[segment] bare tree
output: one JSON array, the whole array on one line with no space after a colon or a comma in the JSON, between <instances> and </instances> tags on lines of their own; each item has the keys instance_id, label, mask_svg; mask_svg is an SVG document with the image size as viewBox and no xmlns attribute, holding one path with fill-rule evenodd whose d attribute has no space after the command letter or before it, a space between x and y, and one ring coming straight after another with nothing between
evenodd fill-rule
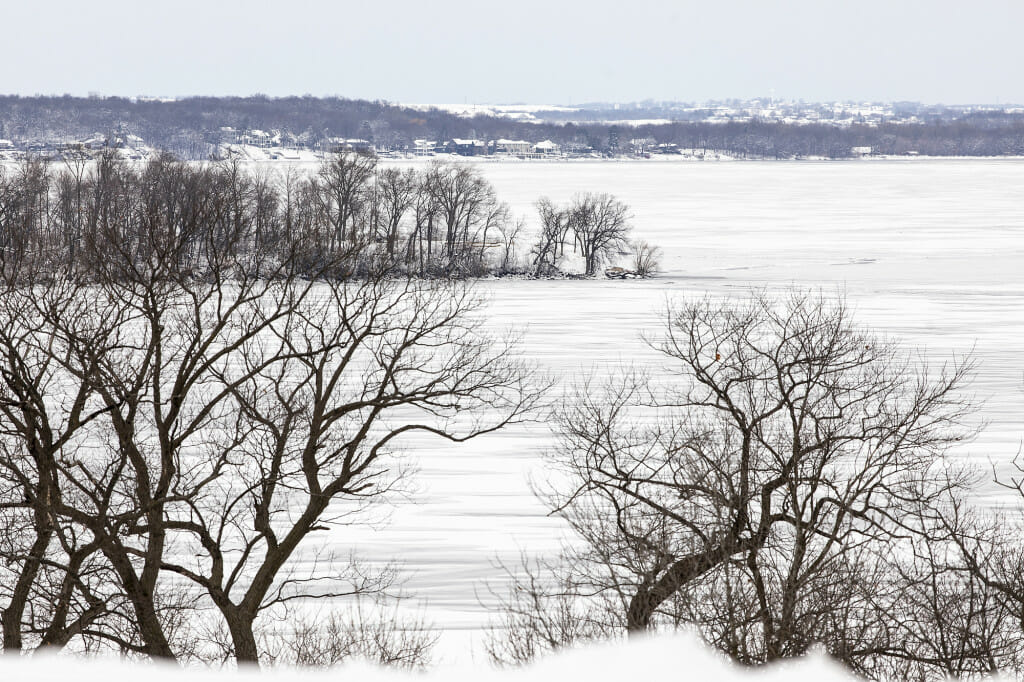
<instances>
[{"instance_id":1,"label":"bare tree","mask_svg":"<svg viewBox=\"0 0 1024 682\"><path fill-rule=\"evenodd\" d=\"M399 228L403 218L413 206L416 198L417 180L415 171L411 169L402 170L395 168L386 168L378 173L376 181L376 191L375 196L380 206L379 212L383 227L383 237L386 243L386 250L389 255L394 255L399 235Z\"/></svg>"},{"instance_id":2,"label":"bare tree","mask_svg":"<svg viewBox=\"0 0 1024 682\"><path fill-rule=\"evenodd\" d=\"M6 273L29 262L41 267L44 259L52 261L54 257L54 246L51 242L51 188L52 180L48 164L41 159L29 158L19 164L15 172L0 171L0 264Z\"/></svg>"},{"instance_id":3,"label":"bare tree","mask_svg":"<svg viewBox=\"0 0 1024 682\"><path fill-rule=\"evenodd\" d=\"M489 223L497 202L493 187L474 166L455 163L434 163L427 172L424 181L424 188L429 193L445 231L443 256L447 259L445 270L447 274L455 274L466 271L465 257L472 253L472 245Z\"/></svg>"},{"instance_id":4,"label":"bare tree","mask_svg":"<svg viewBox=\"0 0 1024 682\"><path fill-rule=\"evenodd\" d=\"M329 234L329 247L332 252L347 240L353 243L357 238L356 219L365 207L377 162L375 157L351 152L343 152L326 156L318 174L320 183L318 187L320 191L314 191L313 195L317 198L318 204L331 227Z\"/></svg>"},{"instance_id":5,"label":"bare tree","mask_svg":"<svg viewBox=\"0 0 1024 682\"><path fill-rule=\"evenodd\" d=\"M413 230L408 239L406 261L409 268L418 272L421 277L427 275L432 265L434 259L435 223L439 218L440 208L428 187L428 178L425 174L418 178L415 194L415 200L412 208L414 220Z\"/></svg>"},{"instance_id":6,"label":"bare tree","mask_svg":"<svg viewBox=\"0 0 1024 682\"><path fill-rule=\"evenodd\" d=\"M956 573L956 582L970 585L972 593L994 597L996 605L982 613L986 618L982 628L974 628L969 634L975 647L989 655L980 659L985 670L1002 670L1019 675L1024 668L1024 545L1020 540L1022 528L1021 501L1024 497L1024 466L1019 455L1011 463L1012 471L1009 475L996 473L995 480L997 485L1017 496L1017 503L997 510L981 508L962 498L951 497L942 517L941 528L948 540L942 560L946 570ZM1000 615L1009 621L1011 636L992 626ZM969 660L974 672L980 667L977 660ZM957 605L964 606L962 598L957 594Z\"/></svg>"},{"instance_id":7,"label":"bare tree","mask_svg":"<svg viewBox=\"0 0 1024 682\"><path fill-rule=\"evenodd\" d=\"M262 293L267 312L249 308L247 317L266 321L266 333L234 345L236 364L213 371L211 377L236 406L221 430L229 435L189 470L192 483L177 483L188 502L166 522L169 529L189 538L189 561L165 559L164 568L188 578L205 590L227 621L239 661L258 661L254 622L263 611L296 599L345 595L378 590L372 575L348 575L343 563L324 556L313 575L289 575L290 560L321 531L343 524L398 484L402 469L392 450L406 436L420 431L460 442L523 418L535 398L527 377L510 358L507 347L490 339L472 319L478 304L470 290L461 285L422 284L380 276L369 280L321 283L313 296L285 288ZM287 302L287 315L280 318L276 301ZM322 570L333 566L329 581Z\"/></svg>"},{"instance_id":8,"label":"bare tree","mask_svg":"<svg viewBox=\"0 0 1024 682\"><path fill-rule=\"evenodd\" d=\"M576 243L580 249L585 261L585 275L593 276L602 262L607 260L614 254L626 247L630 230L629 219L629 208L610 194L583 193L574 197L568 210L570 223Z\"/></svg>"},{"instance_id":9,"label":"bare tree","mask_svg":"<svg viewBox=\"0 0 1024 682\"><path fill-rule=\"evenodd\" d=\"M95 560L99 550L93 539L53 513L65 496L73 494L62 485L62 467L77 458L83 447L83 435L107 410L94 400L95 392L88 381L67 381L53 355L71 352L69 340L47 325L47 310L61 310L99 324L81 326L84 340L96 346L104 346L117 316L95 317L95 310L84 309L79 298L82 285L61 277L42 287L8 283L0 296L0 379L0 517L5 525L0 552L7 575L0 582L4 603L0 618L5 652L24 649L28 635L31 646L63 647L69 639L90 629L99 634L98 621L115 610L110 593L96 583L110 578L105 566ZM54 407L55 392L65 392L61 407Z\"/></svg>"},{"instance_id":10,"label":"bare tree","mask_svg":"<svg viewBox=\"0 0 1024 682\"><path fill-rule=\"evenodd\" d=\"M525 227L523 219L512 220L510 219L499 224L498 231L500 235L502 253L498 269L500 275L518 271L520 267L516 247Z\"/></svg>"},{"instance_id":11,"label":"bare tree","mask_svg":"<svg viewBox=\"0 0 1024 682\"><path fill-rule=\"evenodd\" d=\"M541 222L541 227L537 242L533 246L531 253L533 261L533 276L537 277L557 271L559 258L563 255L567 233L571 225L571 212L567 209L559 209L548 197L543 197L536 202L536 206Z\"/></svg>"},{"instance_id":12,"label":"bare tree","mask_svg":"<svg viewBox=\"0 0 1024 682\"><path fill-rule=\"evenodd\" d=\"M668 310L663 340L651 345L669 362L657 375L632 374L583 384L559 414L559 440L551 459L568 483L544 489L553 511L565 518L581 541L573 559L574 582L581 595L602 595L618 608L625 629L633 633L688 620L694 612L686 603L700 593L734 604L719 614L731 623L714 638L731 654L758 662L801 653L814 641L828 642L827 611L858 600L845 576L859 547L878 547L909 531L907 511L933 508L947 486L946 478L933 476L933 465L950 445L971 432L962 423L969 406L959 393L972 365L958 360L936 372L906 359L897 346L853 326L841 300L789 291L777 302L760 293L745 301L698 300ZM820 602L821 595L835 593L835 602Z\"/></svg>"},{"instance_id":13,"label":"bare tree","mask_svg":"<svg viewBox=\"0 0 1024 682\"><path fill-rule=\"evenodd\" d=\"M966 568L957 555L955 544L942 534L917 535L899 544L896 551L882 556L884 565L890 568L890 580L866 586L866 591L885 613L886 637L878 637L871 652L880 651L884 656L866 657L853 650L855 668L867 668L866 663L882 669L895 665L921 676L965 679L1005 672L1020 676L1024 641L1019 615L998 589Z\"/></svg>"}]
</instances>

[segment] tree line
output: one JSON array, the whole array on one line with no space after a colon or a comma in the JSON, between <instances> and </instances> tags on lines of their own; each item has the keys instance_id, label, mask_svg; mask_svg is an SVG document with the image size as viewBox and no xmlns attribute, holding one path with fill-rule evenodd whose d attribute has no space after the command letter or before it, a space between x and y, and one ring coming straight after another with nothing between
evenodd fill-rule
<instances>
[{"instance_id":1,"label":"tree line","mask_svg":"<svg viewBox=\"0 0 1024 682\"><path fill-rule=\"evenodd\" d=\"M648 138L656 143L675 144L683 148L722 153L753 159L786 159L811 156L830 158L846 158L852 156L854 147L870 147L873 154L904 155L911 153L930 156L996 156L1024 154L1024 122L1014 117L993 119L979 116L952 121L937 121L914 124L903 123L859 124L843 127L826 124L805 124L799 125L759 120L722 123L684 122L638 127L628 133L637 138Z\"/></svg>"},{"instance_id":2,"label":"tree line","mask_svg":"<svg viewBox=\"0 0 1024 682\"><path fill-rule=\"evenodd\" d=\"M275 269L285 262L308 277L367 276L385 267L392 277L459 278L493 275L551 276L574 269L573 259L581 262L584 276L596 275L600 266L632 253L630 210L611 194L579 193L564 208L543 197L536 206L544 226L536 242L531 242L524 218L514 216L479 169L469 164L436 162L421 170L379 166L376 156L349 152L328 155L315 171L250 169L235 161L192 164L165 154L141 165L122 161L111 151L94 161L79 159L55 164L36 158L0 170L0 262L31 261L36 268L95 268L89 259L98 257L97 243L118 245L128 259L146 261L155 249L173 247L177 268L209 268L205 253L213 246L247 254L246 264L256 274ZM640 274L652 274L658 266L648 246L645 259L638 259Z\"/></svg>"}]
</instances>

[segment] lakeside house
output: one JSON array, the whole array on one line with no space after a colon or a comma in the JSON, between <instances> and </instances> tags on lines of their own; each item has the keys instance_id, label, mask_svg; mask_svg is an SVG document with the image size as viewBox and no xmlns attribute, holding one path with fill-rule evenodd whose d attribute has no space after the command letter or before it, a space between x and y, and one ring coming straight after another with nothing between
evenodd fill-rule
<instances>
[{"instance_id":1,"label":"lakeside house","mask_svg":"<svg viewBox=\"0 0 1024 682\"><path fill-rule=\"evenodd\" d=\"M559 145L549 140L545 140L534 145L533 150L534 154L541 156L551 156L559 153L560 149Z\"/></svg>"},{"instance_id":2,"label":"lakeside house","mask_svg":"<svg viewBox=\"0 0 1024 682\"><path fill-rule=\"evenodd\" d=\"M439 145L435 140L417 139L413 141L412 152L415 156L433 156L437 151Z\"/></svg>"},{"instance_id":3,"label":"lakeside house","mask_svg":"<svg viewBox=\"0 0 1024 682\"><path fill-rule=\"evenodd\" d=\"M454 138L449 142L447 151L461 156L483 156L486 152L486 146L484 140Z\"/></svg>"},{"instance_id":4,"label":"lakeside house","mask_svg":"<svg viewBox=\"0 0 1024 682\"><path fill-rule=\"evenodd\" d=\"M523 140L517 140L499 139L493 143L493 151L498 154L523 155L531 153L533 149L533 143Z\"/></svg>"},{"instance_id":5,"label":"lakeside house","mask_svg":"<svg viewBox=\"0 0 1024 682\"><path fill-rule=\"evenodd\" d=\"M327 139L324 146L325 150L331 153L354 152L364 154L371 154L376 152L375 146L368 140L360 138L348 138L332 137Z\"/></svg>"}]
</instances>

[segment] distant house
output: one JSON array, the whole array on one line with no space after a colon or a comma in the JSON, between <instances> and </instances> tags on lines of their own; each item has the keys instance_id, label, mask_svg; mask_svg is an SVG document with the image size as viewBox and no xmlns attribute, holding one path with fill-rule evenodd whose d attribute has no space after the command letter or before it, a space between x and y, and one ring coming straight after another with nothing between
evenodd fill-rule
<instances>
[{"instance_id":1,"label":"distant house","mask_svg":"<svg viewBox=\"0 0 1024 682\"><path fill-rule=\"evenodd\" d=\"M268 148L271 146L272 138L271 134L256 128L255 130L250 130L246 133L245 138L246 143L261 148Z\"/></svg>"},{"instance_id":2,"label":"distant house","mask_svg":"<svg viewBox=\"0 0 1024 682\"><path fill-rule=\"evenodd\" d=\"M363 154L372 154L376 151L374 146L369 140L358 138L336 138L328 138L326 147L329 152L336 153L353 152Z\"/></svg>"},{"instance_id":3,"label":"distant house","mask_svg":"<svg viewBox=\"0 0 1024 682\"><path fill-rule=\"evenodd\" d=\"M220 141L223 143L233 144L242 142L239 132L234 128L230 126L223 126L219 128Z\"/></svg>"},{"instance_id":4,"label":"distant house","mask_svg":"<svg viewBox=\"0 0 1024 682\"><path fill-rule=\"evenodd\" d=\"M13 148L13 141L5 139L0 139L0 150L11 149Z\"/></svg>"},{"instance_id":5,"label":"distant house","mask_svg":"<svg viewBox=\"0 0 1024 682\"><path fill-rule=\"evenodd\" d=\"M464 156L477 156L485 154L486 149L485 142L481 140L471 139L460 139L456 138L451 140L448 145L448 152Z\"/></svg>"},{"instance_id":6,"label":"distant house","mask_svg":"<svg viewBox=\"0 0 1024 682\"><path fill-rule=\"evenodd\" d=\"M549 140L545 140L533 146L533 153L544 156L558 154L560 150L559 145Z\"/></svg>"},{"instance_id":7,"label":"distant house","mask_svg":"<svg viewBox=\"0 0 1024 682\"><path fill-rule=\"evenodd\" d=\"M872 152L872 147L868 146L858 146L851 148L851 153L855 156L869 156Z\"/></svg>"},{"instance_id":8,"label":"distant house","mask_svg":"<svg viewBox=\"0 0 1024 682\"><path fill-rule=\"evenodd\" d=\"M83 141L80 143L87 149L101 149L110 146L108 137L97 133Z\"/></svg>"},{"instance_id":9,"label":"distant house","mask_svg":"<svg viewBox=\"0 0 1024 682\"><path fill-rule=\"evenodd\" d=\"M437 150L438 142L431 140L417 139L413 141L413 146L412 151L415 156L433 156Z\"/></svg>"},{"instance_id":10,"label":"distant house","mask_svg":"<svg viewBox=\"0 0 1024 682\"><path fill-rule=\"evenodd\" d=\"M501 153L513 155L523 155L532 153L534 145L528 141L522 140L516 140L500 139L494 142L494 149L496 153Z\"/></svg>"},{"instance_id":11,"label":"distant house","mask_svg":"<svg viewBox=\"0 0 1024 682\"><path fill-rule=\"evenodd\" d=\"M569 142L562 148L566 153L574 155L588 155L596 153L593 147L579 142Z\"/></svg>"}]
</instances>

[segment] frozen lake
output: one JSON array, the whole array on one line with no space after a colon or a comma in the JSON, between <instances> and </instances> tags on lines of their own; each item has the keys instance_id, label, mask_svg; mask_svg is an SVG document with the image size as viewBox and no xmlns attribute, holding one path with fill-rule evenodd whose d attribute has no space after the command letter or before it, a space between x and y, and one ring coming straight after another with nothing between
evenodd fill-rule
<instances>
[{"instance_id":1,"label":"frozen lake","mask_svg":"<svg viewBox=\"0 0 1024 682\"><path fill-rule=\"evenodd\" d=\"M480 166L504 199L534 224L533 202L544 194L561 203L578 191L610 192L632 206L636 236L662 247L664 273L647 281L485 281L494 327L520 330L524 355L567 382L597 366L624 361L644 362L654 357L638 336L641 330L657 331L658 314L668 300L684 296L741 294L752 286L774 288L795 285L845 293L858 321L924 350L936 362L973 349L981 365L972 389L984 403L985 432L959 454L1005 465L1015 455L1024 432L1024 184L1024 160L915 160L911 161L714 163L601 162L585 163L488 163ZM455 449L431 440L407 444L419 467L417 494L395 510L390 526L370 532L339 531L336 542L374 560L400 559L409 575L406 590L425 601L429 618L450 632L446 642L464 641L488 621L476 595L485 596L484 581L500 579L494 557L516 558L520 549L539 554L557 549L561 527L530 494L528 477L541 475L546 426L523 426Z\"/></svg>"},{"instance_id":2,"label":"frozen lake","mask_svg":"<svg viewBox=\"0 0 1024 682\"><path fill-rule=\"evenodd\" d=\"M489 280L479 286L490 299L490 320L495 330L517 330L523 355L566 385L593 370L602 371L621 362L647 363L656 358L639 337L642 331L657 335L660 314L667 302L685 296L742 295L752 287L781 288L792 285L845 293L856 320L913 348L923 348L935 363L972 350L980 365L972 389L983 405L984 432L957 454L1005 470L1024 438L1024 160L915 160L834 162L492 162L479 165L504 200L535 229L534 201L545 195L560 203L583 191L610 192L632 207L634 235L663 248L662 273L649 281ZM427 619L445 632L439 651L446 660L465 659L491 616L479 602L487 596L486 582L500 588L502 572L493 565L497 557L514 563L520 552L543 554L556 552L564 529L530 493L529 479L544 477L543 454L549 439L545 424L527 424L458 447L425 437L403 444L418 468L413 495L395 505L388 525L371 529L348 527L333 532L329 541L340 556L351 550L374 562L400 561L406 574L405 590L424 607ZM977 492L979 503L999 502L999 491L989 486ZM532 237L528 234L518 249L526 254Z\"/></svg>"}]
</instances>

